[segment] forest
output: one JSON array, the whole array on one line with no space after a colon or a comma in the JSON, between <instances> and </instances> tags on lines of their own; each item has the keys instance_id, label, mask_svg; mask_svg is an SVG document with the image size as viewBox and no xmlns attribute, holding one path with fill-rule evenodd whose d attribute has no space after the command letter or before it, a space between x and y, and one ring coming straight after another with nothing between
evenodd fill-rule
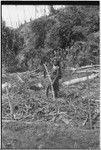
<instances>
[{"instance_id":1,"label":"forest","mask_svg":"<svg viewBox=\"0 0 101 150\"><path fill-rule=\"evenodd\" d=\"M2 76L2 103L1 101L2 109L2 148L12 149L13 148L51 149L98 149L100 144L100 93L100 65L99 22L100 13L99 10L99 5L67 5L63 8L58 9L54 9L53 5L49 5L50 14L22 24L17 28L11 28L7 26L5 21L2 18L1 38ZM54 58L59 58L61 69L61 78L59 81L59 98L54 98L54 90L52 89L51 74ZM51 84L51 89L48 98L46 95L46 88L49 83ZM44 69L46 69L46 77L44 77Z\"/></svg>"}]
</instances>

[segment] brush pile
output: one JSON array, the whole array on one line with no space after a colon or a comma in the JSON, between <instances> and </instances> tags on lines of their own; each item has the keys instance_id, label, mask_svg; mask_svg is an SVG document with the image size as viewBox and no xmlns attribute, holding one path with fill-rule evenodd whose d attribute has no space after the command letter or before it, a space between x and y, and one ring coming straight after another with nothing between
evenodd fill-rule
<instances>
[{"instance_id":1,"label":"brush pile","mask_svg":"<svg viewBox=\"0 0 101 150\"><path fill-rule=\"evenodd\" d=\"M48 78L44 79L44 77L40 74L36 74L33 72L27 72L19 74L9 74L2 77L2 84L8 87L8 91L9 97L7 94L6 90L2 90L2 147L5 148L65 148L94 148L94 149L99 147L99 135L100 125L99 121L100 113L100 94L99 75L91 80L89 80L88 76L91 76L93 71L95 70L99 71L99 68L96 69L92 68L88 73L81 68L82 73L77 71L73 71L71 80L76 78L80 78L87 77L87 80L78 82L74 84L69 84L68 86L61 84L60 89L59 98L53 101L52 97L52 93L50 93L49 98L46 97L45 92L45 87L48 82ZM11 109L9 105L9 100L11 103L12 111L14 119L11 118ZM63 79L64 83L69 82L65 75L65 78ZM9 86L7 85L9 82Z\"/></svg>"}]
</instances>

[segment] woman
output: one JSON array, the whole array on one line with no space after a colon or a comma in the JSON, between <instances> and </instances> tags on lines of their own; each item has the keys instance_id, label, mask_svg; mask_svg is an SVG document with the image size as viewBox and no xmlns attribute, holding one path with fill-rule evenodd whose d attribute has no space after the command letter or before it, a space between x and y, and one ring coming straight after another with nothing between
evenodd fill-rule
<instances>
[{"instance_id":1,"label":"woman","mask_svg":"<svg viewBox=\"0 0 101 150\"><path fill-rule=\"evenodd\" d=\"M51 78L54 92L55 96L56 99L58 97L59 87L59 79L61 79L61 71L60 64L59 60L54 60L53 69L52 68ZM51 85L49 84L46 90L46 96L48 97L49 90L51 89Z\"/></svg>"}]
</instances>

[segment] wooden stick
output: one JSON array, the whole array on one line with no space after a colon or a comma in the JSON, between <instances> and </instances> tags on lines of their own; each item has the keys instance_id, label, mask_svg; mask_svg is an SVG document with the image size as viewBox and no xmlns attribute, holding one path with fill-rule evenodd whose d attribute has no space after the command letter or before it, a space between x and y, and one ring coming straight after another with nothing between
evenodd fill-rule
<instances>
[{"instance_id":1,"label":"wooden stick","mask_svg":"<svg viewBox=\"0 0 101 150\"><path fill-rule=\"evenodd\" d=\"M47 73L47 75L49 79L51 86L53 98L53 100L55 100L55 96L54 92L53 85L50 75L47 68L45 64L44 65L45 69Z\"/></svg>"},{"instance_id":2,"label":"wooden stick","mask_svg":"<svg viewBox=\"0 0 101 150\"><path fill-rule=\"evenodd\" d=\"M89 116L88 115L86 119L83 123L83 128L85 126L88 120Z\"/></svg>"},{"instance_id":3,"label":"wooden stick","mask_svg":"<svg viewBox=\"0 0 101 150\"><path fill-rule=\"evenodd\" d=\"M87 65L89 66L85 66L74 69L77 70L86 69L96 67L100 67L100 65Z\"/></svg>"},{"instance_id":4,"label":"wooden stick","mask_svg":"<svg viewBox=\"0 0 101 150\"><path fill-rule=\"evenodd\" d=\"M82 71L77 70L76 73L82 73L83 71L83 73L87 71L88 72L93 72L97 73L101 71L99 70L80 70Z\"/></svg>"},{"instance_id":5,"label":"wooden stick","mask_svg":"<svg viewBox=\"0 0 101 150\"><path fill-rule=\"evenodd\" d=\"M88 78L90 80L95 78L98 77L99 73L95 74L93 74L87 77L88 76L85 77L73 79L72 80L63 82L63 85L70 86L68 85L76 84L77 83L86 81Z\"/></svg>"},{"instance_id":6,"label":"wooden stick","mask_svg":"<svg viewBox=\"0 0 101 150\"><path fill-rule=\"evenodd\" d=\"M92 129L92 123L91 110L90 103L91 105L91 99L89 98L90 96L90 83L88 75L88 72L86 72L87 78L87 83L88 93L87 91L88 97L88 103L89 115L90 127L91 131Z\"/></svg>"},{"instance_id":7,"label":"wooden stick","mask_svg":"<svg viewBox=\"0 0 101 150\"><path fill-rule=\"evenodd\" d=\"M23 83L24 82L18 74L17 75L18 79Z\"/></svg>"},{"instance_id":8,"label":"wooden stick","mask_svg":"<svg viewBox=\"0 0 101 150\"><path fill-rule=\"evenodd\" d=\"M7 95L9 104L10 109L10 113L13 120L14 119L13 110L11 99L9 95L9 93L8 86L6 86Z\"/></svg>"}]
</instances>

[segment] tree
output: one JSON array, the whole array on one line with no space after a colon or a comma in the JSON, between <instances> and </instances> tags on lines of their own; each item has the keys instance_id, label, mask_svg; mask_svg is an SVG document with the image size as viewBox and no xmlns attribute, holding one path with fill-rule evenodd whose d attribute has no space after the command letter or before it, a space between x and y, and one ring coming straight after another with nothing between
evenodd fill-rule
<instances>
[{"instance_id":1,"label":"tree","mask_svg":"<svg viewBox=\"0 0 101 150\"><path fill-rule=\"evenodd\" d=\"M56 11L53 6L54 5L49 5L48 7L49 9L49 13L50 15L54 15L56 12Z\"/></svg>"},{"instance_id":2,"label":"tree","mask_svg":"<svg viewBox=\"0 0 101 150\"><path fill-rule=\"evenodd\" d=\"M21 49L23 48L23 44L24 42L23 37L17 32L18 31L7 27L4 21L2 21L2 64L4 64L7 68L8 66L8 68L17 64L16 57Z\"/></svg>"},{"instance_id":3,"label":"tree","mask_svg":"<svg viewBox=\"0 0 101 150\"><path fill-rule=\"evenodd\" d=\"M26 60L28 61L27 56L30 60L30 58L34 59L32 58L38 57L39 60L43 58L43 55L46 55L48 58L48 60L52 60L50 58L55 56L55 52L56 54L58 52L61 57L61 61L62 60L66 59L67 55L69 56L68 59L71 59L74 65L78 64L81 65L85 65L91 63L91 60L94 64L94 62L98 62L99 49L97 45L96 46L97 42L99 46L99 39L92 36L92 40L88 38L91 35L93 35L93 33L99 32L99 6L89 6L83 5L85 6L79 5L72 5L74 6L69 6L54 12L54 7L49 5L50 11L53 11L51 15L42 17L34 20L35 21L30 22L29 26L30 32L28 37L25 41L25 47L23 48L23 52L26 56ZM98 51L96 55L94 57L95 49ZM84 59L85 63L81 63ZM69 51L68 52L65 50L69 49ZM91 49L93 49L93 53L92 51ZM26 34L27 36L27 31Z\"/></svg>"}]
</instances>

